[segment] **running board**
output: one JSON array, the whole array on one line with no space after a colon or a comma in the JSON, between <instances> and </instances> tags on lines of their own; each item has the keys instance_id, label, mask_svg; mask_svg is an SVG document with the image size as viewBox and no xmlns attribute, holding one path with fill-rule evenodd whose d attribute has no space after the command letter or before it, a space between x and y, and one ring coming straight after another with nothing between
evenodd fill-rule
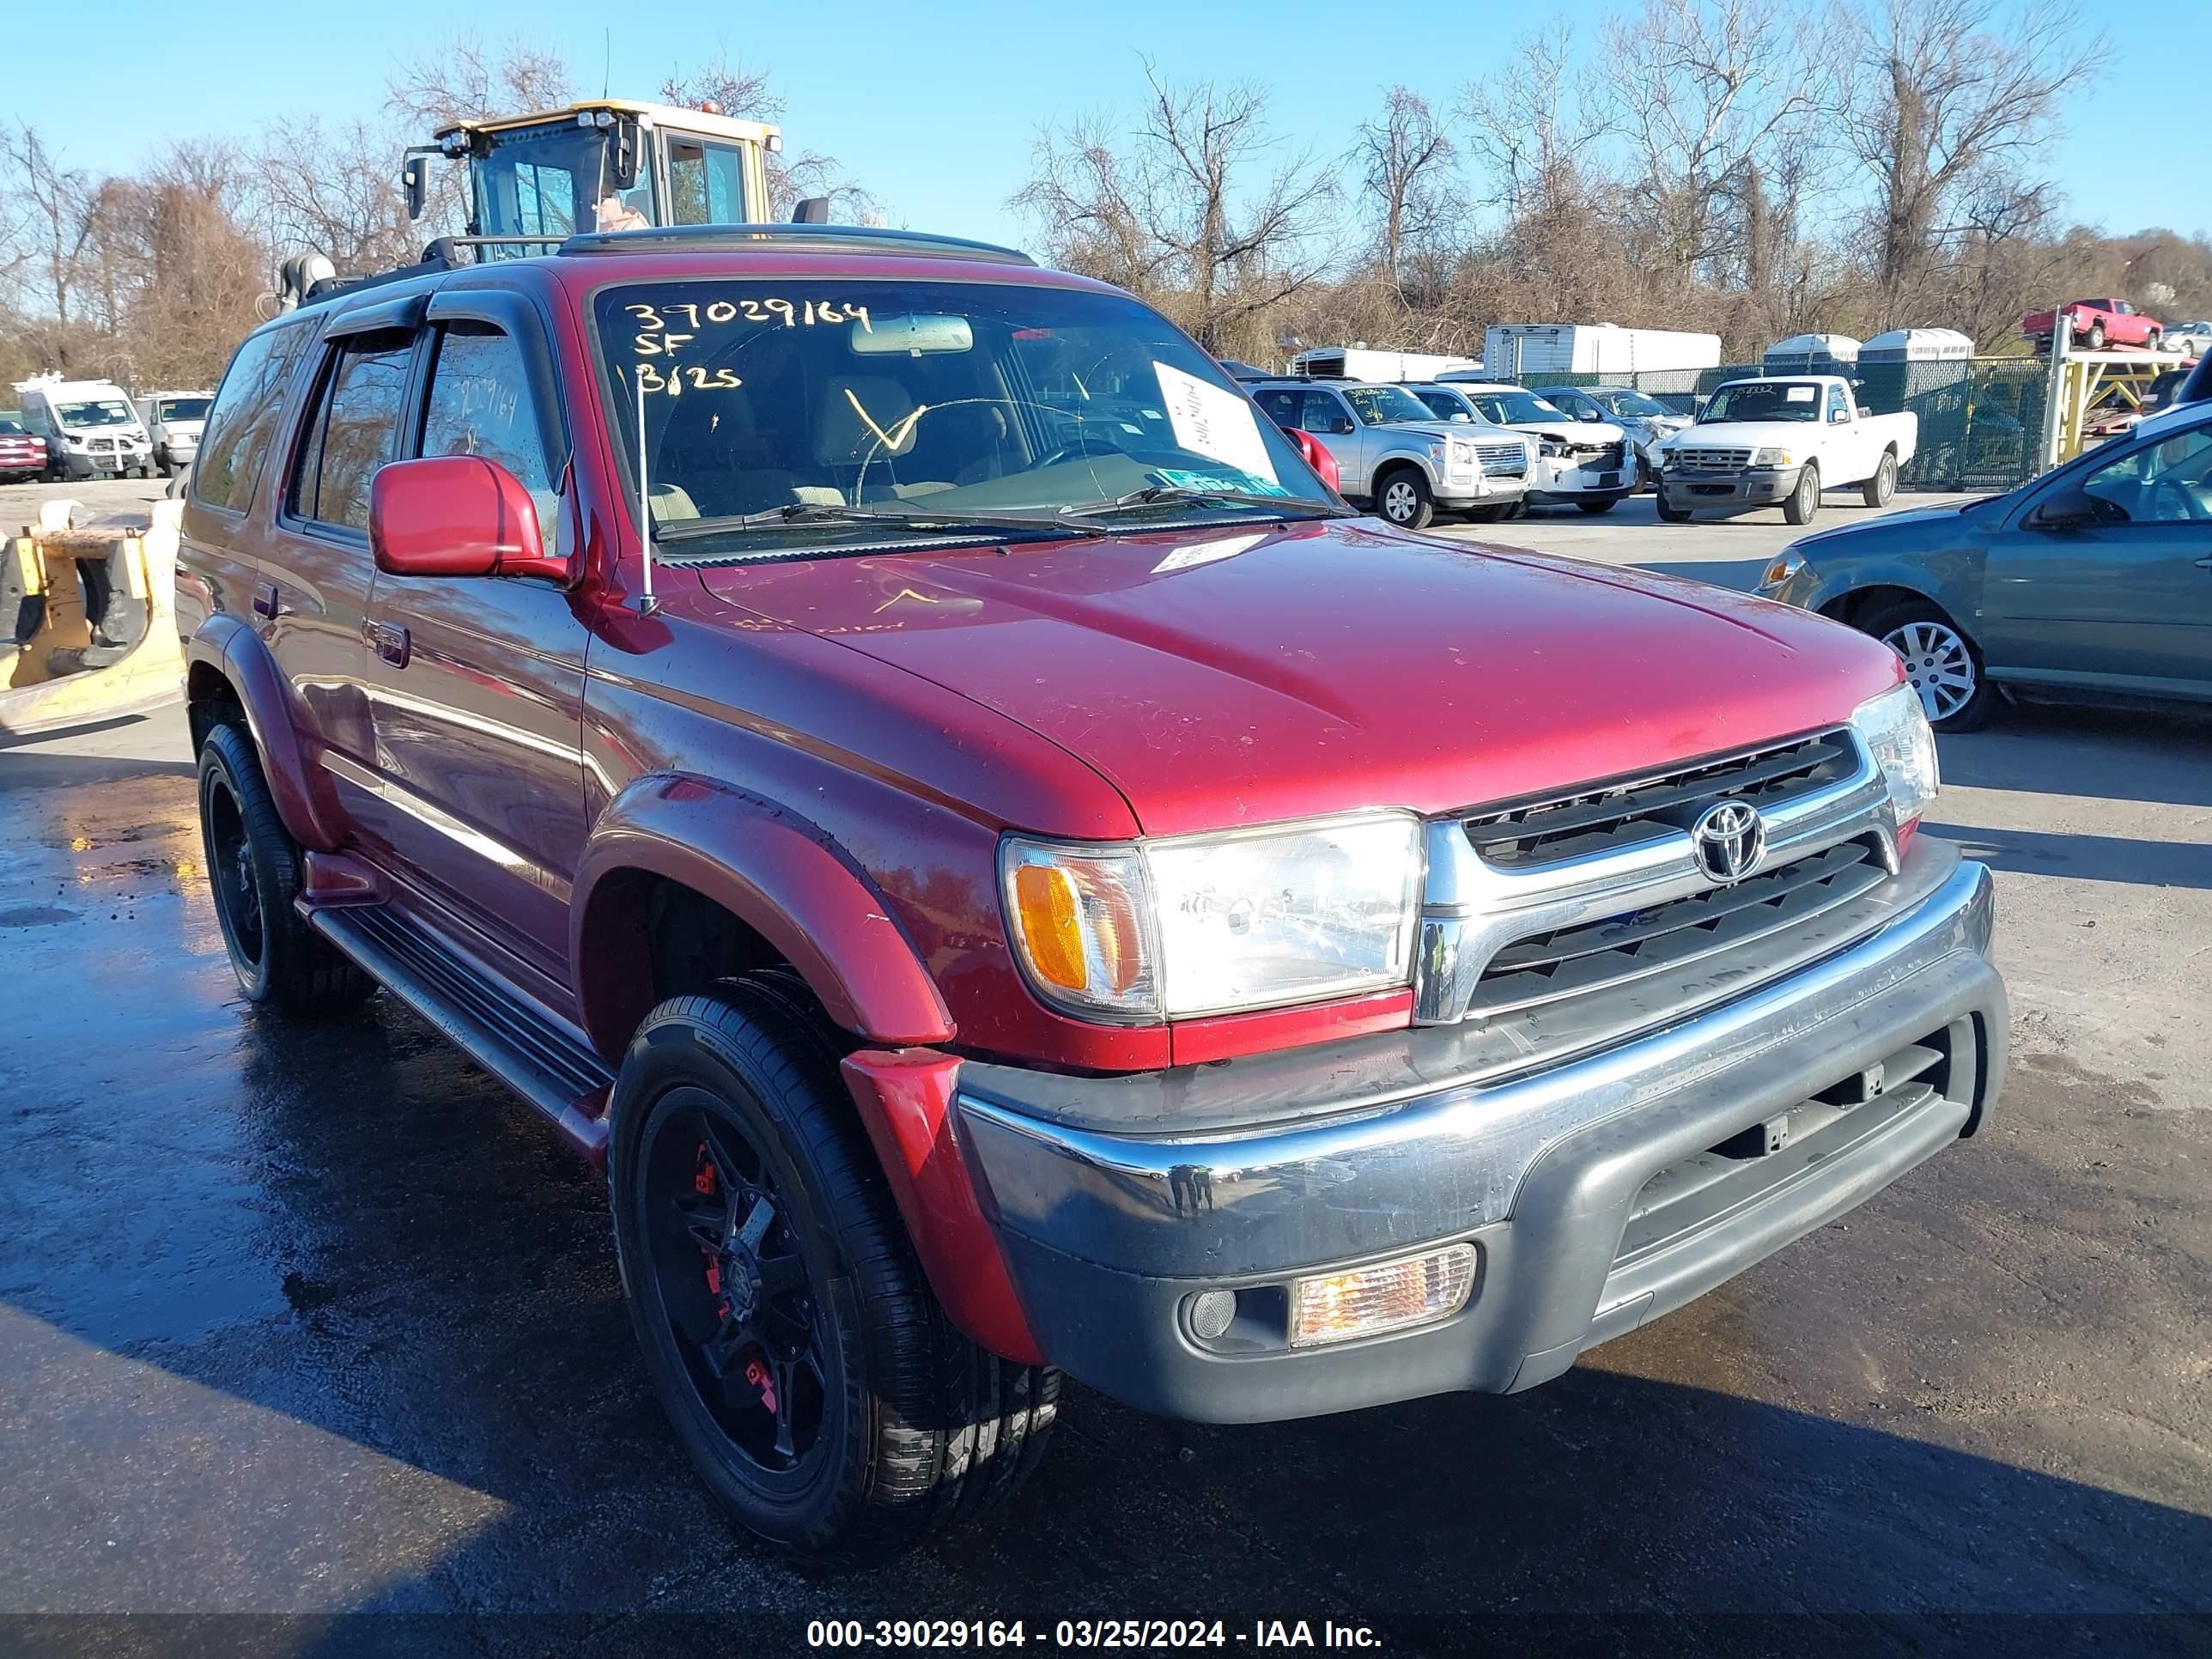
<instances>
[{"instance_id":1,"label":"running board","mask_svg":"<svg viewBox=\"0 0 2212 1659\"><path fill-rule=\"evenodd\" d=\"M550 1120L580 1151L596 1162L604 1157L607 1130L605 1113L614 1076L601 1060L545 1015L496 986L484 971L434 934L382 905L355 905L333 908L302 907L305 921L356 964Z\"/></svg>"}]
</instances>

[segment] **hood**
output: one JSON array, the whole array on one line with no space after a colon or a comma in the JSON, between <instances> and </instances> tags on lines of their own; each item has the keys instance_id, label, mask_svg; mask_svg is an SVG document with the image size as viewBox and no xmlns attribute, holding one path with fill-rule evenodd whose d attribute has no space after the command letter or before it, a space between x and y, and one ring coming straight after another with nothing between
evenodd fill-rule
<instances>
[{"instance_id":1,"label":"hood","mask_svg":"<svg viewBox=\"0 0 2212 1659\"><path fill-rule=\"evenodd\" d=\"M1626 434L1620 425L1608 422L1582 422L1570 419L1554 422L1515 423L1506 428L1558 442L1601 447L1623 442Z\"/></svg>"},{"instance_id":2,"label":"hood","mask_svg":"<svg viewBox=\"0 0 2212 1659\"><path fill-rule=\"evenodd\" d=\"M1991 498L1978 495L1966 500L1885 513L1878 518L1840 524L1807 535L1790 545L1811 559L1817 559L1823 551L1861 550L1871 548L1878 541L1902 539L1910 544L1923 540L1932 527L1954 526L1968 508ZM2002 511L1997 511L1991 523L2002 519Z\"/></svg>"},{"instance_id":3,"label":"hood","mask_svg":"<svg viewBox=\"0 0 2212 1659\"><path fill-rule=\"evenodd\" d=\"M1437 420L1421 422L1407 421L1389 423L1383 430L1417 434L1425 436L1455 437L1468 441L1495 441L1495 438L1486 440L1480 435L1487 432L1496 432L1498 428L1471 422L1456 422Z\"/></svg>"},{"instance_id":4,"label":"hood","mask_svg":"<svg viewBox=\"0 0 2212 1659\"><path fill-rule=\"evenodd\" d=\"M1801 447L1809 447L1823 430L1819 422L1719 422L1694 423L1669 436L1670 447L1707 448L1787 447L1794 437Z\"/></svg>"},{"instance_id":5,"label":"hood","mask_svg":"<svg viewBox=\"0 0 2212 1659\"><path fill-rule=\"evenodd\" d=\"M1392 532L1367 520L1214 527L1089 541L702 568L707 592L733 609L823 636L951 690L1013 720L1085 762L1121 792L1147 834L1179 833L1390 805L1431 814L1619 776L1831 725L1899 677L1895 658L1876 641L1816 617L1689 581Z\"/></svg>"}]
</instances>

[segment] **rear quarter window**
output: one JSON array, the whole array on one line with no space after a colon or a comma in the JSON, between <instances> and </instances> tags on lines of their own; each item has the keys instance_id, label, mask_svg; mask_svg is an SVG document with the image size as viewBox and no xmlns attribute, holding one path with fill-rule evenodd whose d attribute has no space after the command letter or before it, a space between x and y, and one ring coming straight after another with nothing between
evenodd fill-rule
<instances>
[{"instance_id":1,"label":"rear quarter window","mask_svg":"<svg viewBox=\"0 0 2212 1659\"><path fill-rule=\"evenodd\" d=\"M225 374L209 418L192 474L191 492L198 502L224 510L243 513L250 506L261 468L282 419L283 390L313 334L311 326L297 324L258 332L240 345Z\"/></svg>"}]
</instances>

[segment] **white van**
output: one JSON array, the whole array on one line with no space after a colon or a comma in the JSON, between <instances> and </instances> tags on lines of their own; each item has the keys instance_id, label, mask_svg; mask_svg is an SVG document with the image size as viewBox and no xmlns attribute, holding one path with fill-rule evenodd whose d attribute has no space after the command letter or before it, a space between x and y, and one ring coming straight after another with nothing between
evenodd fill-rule
<instances>
[{"instance_id":1,"label":"white van","mask_svg":"<svg viewBox=\"0 0 2212 1659\"><path fill-rule=\"evenodd\" d=\"M126 475L149 477L154 465L151 441L127 394L112 382L102 380L64 380L56 374L15 383L24 427L49 439L53 462L63 477L76 479Z\"/></svg>"},{"instance_id":2,"label":"white van","mask_svg":"<svg viewBox=\"0 0 2212 1659\"><path fill-rule=\"evenodd\" d=\"M137 410L152 444L154 459L165 477L173 477L193 461L213 397L208 391L166 391L151 393L137 400Z\"/></svg>"}]
</instances>

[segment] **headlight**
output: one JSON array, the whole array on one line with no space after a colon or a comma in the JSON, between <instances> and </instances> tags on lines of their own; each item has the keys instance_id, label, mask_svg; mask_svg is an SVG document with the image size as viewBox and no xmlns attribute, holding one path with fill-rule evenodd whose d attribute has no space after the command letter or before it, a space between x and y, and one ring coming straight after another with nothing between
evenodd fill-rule
<instances>
[{"instance_id":1,"label":"headlight","mask_svg":"<svg viewBox=\"0 0 2212 1659\"><path fill-rule=\"evenodd\" d=\"M1453 441L1449 446L1450 460L1455 468L1474 468L1479 461L1476 448L1473 443Z\"/></svg>"},{"instance_id":2,"label":"headlight","mask_svg":"<svg viewBox=\"0 0 2212 1659\"><path fill-rule=\"evenodd\" d=\"M1790 449L1781 447L1765 447L1756 450L1752 464L1758 467L1784 467L1796 464L1794 455Z\"/></svg>"},{"instance_id":3,"label":"headlight","mask_svg":"<svg viewBox=\"0 0 2212 1659\"><path fill-rule=\"evenodd\" d=\"M1407 983L1422 871L1421 826L1410 815L1368 814L1300 826L1157 840L1115 848L1087 848L1009 836L1001 845L1001 884L1010 935L1035 987L1046 999L1078 1012L1146 1021L1346 995Z\"/></svg>"},{"instance_id":4,"label":"headlight","mask_svg":"<svg viewBox=\"0 0 2212 1659\"><path fill-rule=\"evenodd\" d=\"M1880 765L1899 825L1919 817L1936 799L1941 783L1934 736L1917 690L1911 684L1901 684L1856 708L1850 721Z\"/></svg>"},{"instance_id":5,"label":"headlight","mask_svg":"<svg viewBox=\"0 0 2212 1659\"><path fill-rule=\"evenodd\" d=\"M1541 441L1540 449L1542 455L1550 458L1565 457L1570 452L1565 442L1547 439Z\"/></svg>"}]
</instances>

